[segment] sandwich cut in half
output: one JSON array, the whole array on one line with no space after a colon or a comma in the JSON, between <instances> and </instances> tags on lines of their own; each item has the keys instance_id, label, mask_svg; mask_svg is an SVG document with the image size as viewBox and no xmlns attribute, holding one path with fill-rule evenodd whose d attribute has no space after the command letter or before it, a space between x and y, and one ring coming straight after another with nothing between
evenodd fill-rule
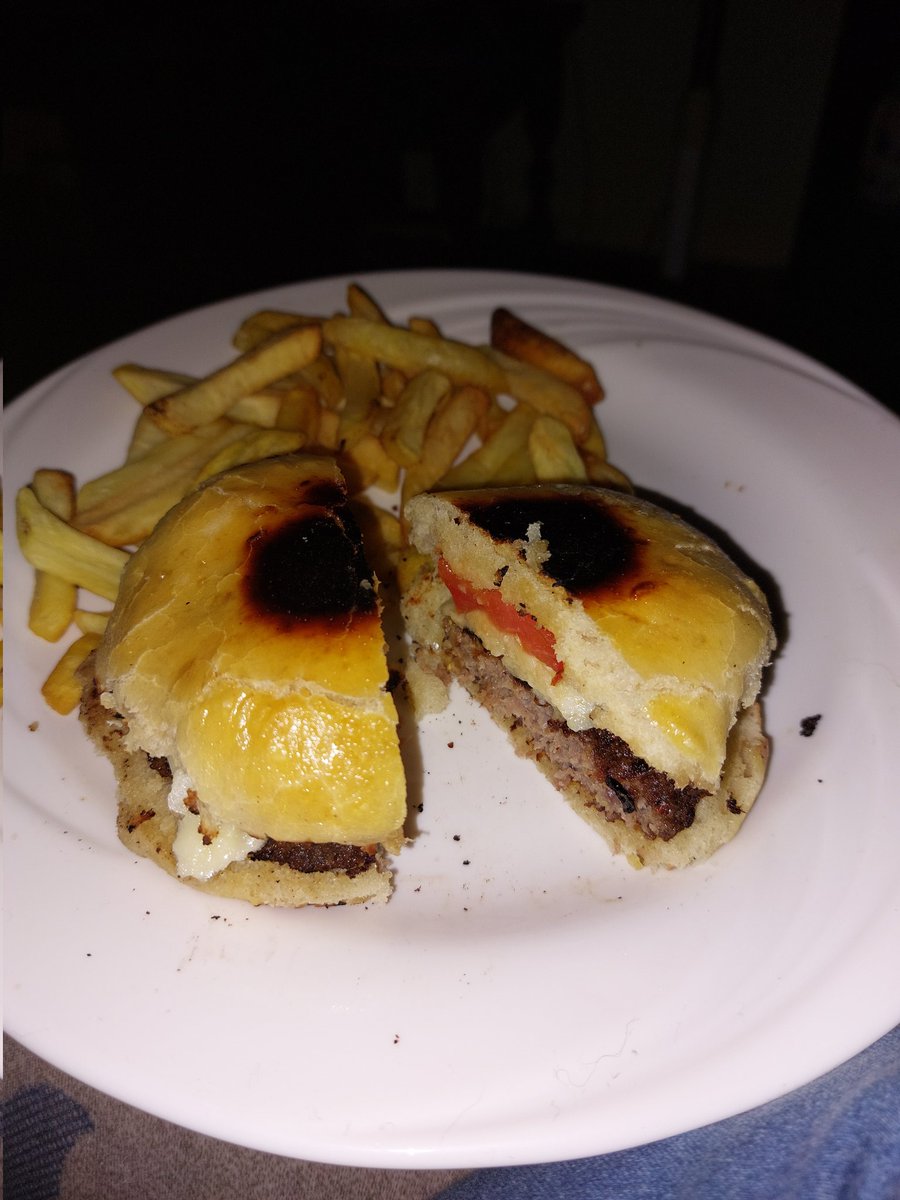
<instances>
[{"instance_id":1,"label":"sandwich cut in half","mask_svg":"<svg viewBox=\"0 0 900 1200\"><path fill-rule=\"evenodd\" d=\"M423 559L404 594L403 609L418 672L463 685L508 733L518 753L533 760L576 811L634 866L680 867L705 858L736 834L763 784L768 750L757 699L763 670L776 646L769 610L761 590L709 539L669 512L627 493L582 485L542 484L518 488L448 492L414 497L405 508L411 542Z\"/></svg>"},{"instance_id":2,"label":"sandwich cut in half","mask_svg":"<svg viewBox=\"0 0 900 1200\"><path fill-rule=\"evenodd\" d=\"M99 748L113 761L118 783L118 833L125 845L194 887L219 895L276 906L329 905L388 899L392 884L388 856L403 846L406 795L394 703L389 691L377 580L367 565L340 471L331 459L297 454L255 462L214 476L169 512L129 561L101 644L83 668L82 721Z\"/></svg>"}]
</instances>

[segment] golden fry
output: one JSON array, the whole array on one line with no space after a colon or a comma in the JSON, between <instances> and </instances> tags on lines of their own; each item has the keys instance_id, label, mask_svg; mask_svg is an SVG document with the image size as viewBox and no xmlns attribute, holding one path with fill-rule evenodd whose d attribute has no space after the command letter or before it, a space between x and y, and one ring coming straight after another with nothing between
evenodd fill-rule
<instances>
[{"instance_id":1,"label":"golden fry","mask_svg":"<svg viewBox=\"0 0 900 1200\"><path fill-rule=\"evenodd\" d=\"M16 500L17 533L23 555L32 566L58 576L114 603L118 590L120 574L129 557L127 552L99 541L63 521L41 505L31 487L26 486L19 490Z\"/></svg>"},{"instance_id":2,"label":"golden fry","mask_svg":"<svg viewBox=\"0 0 900 1200\"><path fill-rule=\"evenodd\" d=\"M49 706L62 715L66 715L76 708L81 698L82 686L78 679L77 672L89 654L95 650L100 643L101 635L97 633L85 633L74 642L65 652L50 673L41 688L42 695Z\"/></svg>"},{"instance_id":3,"label":"golden fry","mask_svg":"<svg viewBox=\"0 0 900 1200\"><path fill-rule=\"evenodd\" d=\"M287 329L320 324L322 319L278 310L262 310L253 314L242 322L232 339L233 345L242 355L254 349L270 338L273 334L281 332Z\"/></svg>"},{"instance_id":4,"label":"golden fry","mask_svg":"<svg viewBox=\"0 0 900 1200\"><path fill-rule=\"evenodd\" d=\"M242 437L226 445L210 458L197 475L195 481L197 485L222 472L243 464L278 455L290 454L302 448L307 442L307 436L303 432L259 429L247 433Z\"/></svg>"},{"instance_id":5,"label":"golden fry","mask_svg":"<svg viewBox=\"0 0 900 1200\"><path fill-rule=\"evenodd\" d=\"M374 434L364 433L351 444L341 448L338 454L338 461L352 495L372 486L388 492L395 491L399 483L399 468L395 461L387 454L381 442Z\"/></svg>"},{"instance_id":6,"label":"golden fry","mask_svg":"<svg viewBox=\"0 0 900 1200\"><path fill-rule=\"evenodd\" d=\"M74 625L83 633L94 633L102 635L109 620L110 612L98 612L76 608L74 615Z\"/></svg>"},{"instance_id":7,"label":"golden fry","mask_svg":"<svg viewBox=\"0 0 900 1200\"><path fill-rule=\"evenodd\" d=\"M140 458L85 484L80 491L74 524L79 529L113 546L136 545L149 534L163 515L195 486L197 474L214 454L251 431L251 427L222 420L207 427L167 439Z\"/></svg>"},{"instance_id":8,"label":"golden fry","mask_svg":"<svg viewBox=\"0 0 900 1200\"><path fill-rule=\"evenodd\" d=\"M565 345L524 321L506 308L498 308L493 312L491 320L491 346L509 356L519 359L543 370L576 388L590 407L604 398L604 391L593 367Z\"/></svg>"},{"instance_id":9,"label":"golden fry","mask_svg":"<svg viewBox=\"0 0 900 1200\"><path fill-rule=\"evenodd\" d=\"M132 363L125 363L112 370L113 377L143 406L192 384L196 381L194 376L148 367Z\"/></svg>"},{"instance_id":10,"label":"golden fry","mask_svg":"<svg viewBox=\"0 0 900 1200\"><path fill-rule=\"evenodd\" d=\"M348 308L351 315L382 323L388 323L386 315L372 296L356 283L351 283L347 290L347 296Z\"/></svg>"},{"instance_id":11,"label":"golden fry","mask_svg":"<svg viewBox=\"0 0 900 1200\"><path fill-rule=\"evenodd\" d=\"M488 395L475 387L462 387L450 394L439 406L427 427L419 461L407 469L404 476L401 495L401 513L405 508L406 502L415 495L432 489L442 477L447 474L476 431L483 414L489 403Z\"/></svg>"},{"instance_id":12,"label":"golden fry","mask_svg":"<svg viewBox=\"0 0 900 1200\"><path fill-rule=\"evenodd\" d=\"M441 372L456 384L470 383L492 393L503 392L506 386L505 372L487 355L473 346L355 317L337 317L329 318L321 329L326 343L344 348L399 369L410 376L429 367Z\"/></svg>"},{"instance_id":13,"label":"golden fry","mask_svg":"<svg viewBox=\"0 0 900 1200\"><path fill-rule=\"evenodd\" d=\"M379 372L374 361L345 348L337 347L335 355L336 366L342 383L345 398L341 414L341 441L349 447L368 432L368 420L380 393L381 383Z\"/></svg>"},{"instance_id":14,"label":"golden fry","mask_svg":"<svg viewBox=\"0 0 900 1200\"><path fill-rule=\"evenodd\" d=\"M321 333L317 326L291 327L272 335L269 339L219 370L180 391L153 401L147 410L161 427L173 434L186 432L220 418L240 400L267 387L279 379L312 363L318 356L321 346Z\"/></svg>"},{"instance_id":15,"label":"golden fry","mask_svg":"<svg viewBox=\"0 0 900 1200\"><path fill-rule=\"evenodd\" d=\"M563 482L579 483L587 481L587 470L568 427L554 417L541 416L536 419L529 435L528 448L538 482Z\"/></svg>"},{"instance_id":16,"label":"golden fry","mask_svg":"<svg viewBox=\"0 0 900 1200\"><path fill-rule=\"evenodd\" d=\"M65 633L72 621L77 601L77 589L72 583L46 571L36 570L29 611L28 626L33 633L48 641L55 642ZM39 469L34 474L32 487L39 502L54 515L67 522L71 520L75 505L75 481L70 472L52 469Z\"/></svg>"},{"instance_id":17,"label":"golden fry","mask_svg":"<svg viewBox=\"0 0 900 1200\"><path fill-rule=\"evenodd\" d=\"M501 390L518 400L527 403L542 414L557 417L568 426L579 444L589 435L591 411L580 392L569 384L528 363L515 359L489 346L485 351L505 374L505 386Z\"/></svg>"},{"instance_id":18,"label":"golden fry","mask_svg":"<svg viewBox=\"0 0 900 1200\"><path fill-rule=\"evenodd\" d=\"M534 474L527 453L528 438L537 413L526 405L519 405L508 413L505 419L489 437L466 458L449 470L437 483L443 489L451 489L490 486L496 482L504 463L510 461L510 473L518 475Z\"/></svg>"},{"instance_id":19,"label":"golden fry","mask_svg":"<svg viewBox=\"0 0 900 1200\"><path fill-rule=\"evenodd\" d=\"M422 455L427 426L439 404L450 391L451 383L446 376L436 371L427 369L412 377L399 397L395 406L386 413L382 434L385 449L398 464L409 467L416 463Z\"/></svg>"}]
</instances>

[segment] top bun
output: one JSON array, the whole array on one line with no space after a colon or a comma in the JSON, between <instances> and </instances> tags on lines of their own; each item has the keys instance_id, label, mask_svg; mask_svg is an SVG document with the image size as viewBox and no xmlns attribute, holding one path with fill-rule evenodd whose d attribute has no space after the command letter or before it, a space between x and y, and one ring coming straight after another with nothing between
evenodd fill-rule
<instances>
[{"instance_id":1,"label":"top bun","mask_svg":"<svg viewBox=\"0 0 900 1200\"><path fill-rule=\"evenodd\" d=\"M712 542L673 514L627 493L580 485L539 485L519 488L458 491L414 497L405 508L412 544L431 560L406 598L405 611L414 638L423 645L440 641L440 625L447 616L473 630L488 650L562 713L573 729L604 728L624 739L635 753L683 787L692 784L715 792L723 769L729 732L740 710L754 702L775 643L768 606L760 589ZM461 615L451 601L435 564L440 560L473 589L487 589L552 635L561 672L525 651L516 634L503 632L480 606Z\"/></svg>"},{"instance_id":2,"label":"top bun","mask_svg":"<svg viewBox=\"0 0 900 1200\"><path fill-rule=\"evenodd\" d=\"M396 732L396 711L389 692L376 582L363 558L358 530L345 504L346 488L334 462L321 457L293 455L247 464L214 477L170 511L126 565L117 602L97 654L96 671L104 704L127 718L126 748L168 759L174 778L192 790L214 820L236 826L253 837L362 845L386 840L401 828L405 815L405 788Z\"/></svg>"}]
</instances>

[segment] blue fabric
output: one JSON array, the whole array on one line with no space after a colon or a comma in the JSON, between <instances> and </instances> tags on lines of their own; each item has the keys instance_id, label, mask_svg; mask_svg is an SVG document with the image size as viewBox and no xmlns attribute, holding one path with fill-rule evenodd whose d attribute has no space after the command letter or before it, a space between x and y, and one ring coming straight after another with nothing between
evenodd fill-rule
<instances>
[{"instance_id":1,"label":"blue fabric","mask_svg":"<svg viewBox=\"0 0 900 1200\"><path fill-rule=\"evenodd\" d=\"M93 1124L86 1110L63 1092L44 1084L18 1089L2 1106L3 1164L3 1195L10 1200L55 1200L59 1196L61 1176L66 1157L81 1135L93 1130Z\"/></svg>"},{"instance_id":2,"label":"blue fabric","mask_svg":"<svg viewBox=\"0 0 900 1200\"><path fill-rule=\"evenodd\" d=\"M723 1122L635 1149L576 1161L481 1171L442 1192L437 1200L900 1200L900 1026L850 1062L785 1097Z\"/></svg>"}]
</instances>

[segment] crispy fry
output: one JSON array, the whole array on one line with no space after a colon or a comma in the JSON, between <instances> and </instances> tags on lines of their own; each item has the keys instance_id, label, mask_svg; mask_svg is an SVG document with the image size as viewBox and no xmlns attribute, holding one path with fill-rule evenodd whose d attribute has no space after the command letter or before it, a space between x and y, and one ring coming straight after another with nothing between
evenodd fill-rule
<instances>
[{"instance_id":1,"label":"crispy fry","mask_svg":"<svg viewBox=\"0 0 900 1200\"><path fill-rule=\"evenodd\" d=\"M440 479L447 474L477 429L481 417L489 402L487 394L474 387L458 388L442 401L427 427L419 461L405 471L401 495L401 513L410 497L432 489Z\"/></svg>"},{"instance_id":2,"label":"crispy fry","mask_svg":"<svg viewBox=\"0 0 900 1200\"><path fill-rule=\"evenodd\" d=\"M438 325L430 318L418 316L413 316L409 318L408 325L409 329L414 332L437 338L442 336Z\"/></svg>"},{"instance_id":3,"label":"crispy fry","mask_svg":"<svg viewBox=\"0 0 900 1200\"><path fill-rule=\"evenodd\" d=\"M351 501L351 508L356 518L363 536L367 557L379 580L383 583L387 582L395 575L403 544L403 537L399 518L382 506L374 504L361 496Z\"/></svg>"},{"instance_id":4,"label":"crispy fry","mask_svg":"<svg viewBox=\"0 0 900 1200\"><path fill-rule=\"evenodd\" d=\"M192 384L196 381L194 376L160 369L147 367L133 363L125 363L113 369L112 374L134 399L143 406Z\"/></svg>"},{"instance_id":5,"label":"crispy fry","mask_svg":"<svg viewBox=\"0 0 900 1200\"><path fill-rule=\"evenodd\" d=\"M321 324L321 318L313 317L277 310L260 310L244 320L232 338L232 344L242 355L256 348L273 335L286 329Z\"/></svg>"},{"instance_id":6,"label":"crispy fry","mask_svg":"<svg viewBox=\"0 0 900 1200\"><path fill-rule=\"evenodd\" d=\"M341 436L341 421L339 412L326 408L322 408L319 413L318 426L316 445L324 451L336 450L340 444Z\"/></svg>"},{"instance_id":7,"label":"crispy fry","mask_svg":"<svg viewBox=\"0 0 900 1200\"><path fill-rule=\"evenodd\" d=\"M243 464L274 456L293 453L308 443L305 433L295 431L269 430L260 429L251 431L220 449L201 469L196 478L197 485L224 471Z\"/></svg>"},{"instance_id":8,"label":"crispy fry","mask_svg":"<svg viewBox=\"0 0 900 1200\"><path fill-rule=\"evenodd\" d=\"M214 454L251 431L251 427L222 420L210 426L167 439L140 458L85 484L80 491L74 524L79 529L113 546L136 545L149 534L163 515L195 486L197 474Z\"/></svg>"},{"instance_id":9,"label":"crispy fry","mask_svg":"<svg viewBox=\"0 0 900 1200\"><path fill-rule=\"evenodd\" d=\"M70 582L46 571L36 570L29 612L28 627L34 633L47 641L56 642L71 625L77 602L77 588ZM70 472L51 469L39 469L34 474L32 487L39 502L54 515L67 522L71 520L75 505L75 481Z\"/></svg>"},{"instance_id":10,"label":"crispy fry","mask_svg":"<svg viewBox=\"0 0 900 1200\"><path fill-rule=\"evenodd\" d=\"M348 286L347 293L348 308L351 315L382 323L388 323L386 315L372 296L356 283L352 283Z\"/></svg>"},{"instance_id":11,"label":"crispy fry","mask_svg":"<svg viewBox=\"0 0 900 1200\"><path fill-rule=\"evenodd\" d=\"M598 459L586 454L584 460L588 478L591 483L604 487L633 493L634 487L627 475L604 459Z\"/></svg>"},{"instance_id":12,"label":"crispy fry","mask_svg":"<svg viewBox=\"0 0 900 1200\"><path fill-rule=\"evenodd\" d=\"M50 707L62 715L68 715L78 704L83 690L77 675L78 670L89 654L93 652L100 643L101 635L97 633L85 633L80 636L64 653L52 670L42 686L41 691L45 700Z\"/></svg>"},{"instance_id":13,"label":"crispy fry","mask_svg":"<svg viewBox=\"0 0 900 1200\"><path fill-rule=\"evenodd\" d=\"M301 384L286 391L280 401L279 408L273 427L280 430L301 432L307 435L307 443L315 442L318 435L320 409L318 395L307 385Z\"/></svg>"},{"instance_id":14,"label":"crispy fry","mask_svg":"<svg viewBox=\"0 0 900 1200\"><path fill-rule=\"evenodd\" d=\"M342 407L344 399L342 383L330 358L320 354L312 363L296 372L298 376L312 387L319 396L322 403L327 408L336 410Z\"/></svg>"},{"instance_id":15,"label":"crispy fry","mask_svg":"<svg viewBox=\"0 0 900 1200\"><path fill-rule=\"evenodd\" d=\"M581 442L587 437L590 430L590 409L580 392L567 383L539 368L511 357L492 347L488 347L485 352L505 374L505 386L501 389L518 400L529 404L540 413L559 418L569 427L577 441Z\"/></svg>"},{"instance_id":16,"label":"crispy fry","mask_svg":"<svg viewBox=\"0 0 900 1200\"><path fill-rule=\"evenodd\" d=\"M467 457L448 471L438 482L438 487L450 489L489 486L501 477L501 469L509 461L508 475L524 476L520 482L528 482L527 476L535 477L527 453L528 439L536 414L528 405L519 405L507 414L506 419L497 428L492 435Z\"/></svg>"},{"instance_id":17,"label":"crispy fry","mask_svg":"<svg viewBox=\"0 0 900 1200\"><path fill-rule=\"evenodd\" d=\"M83 633L94 633L103 635L111 612L98 612L76 608L74 615L74 625Z\"/></svg>"},{"instance_id":18,"label":"crispy fry","mask_svg":"<svg viewBox=\"0 0 900 1200\"><path fill-rule=\"evenodd\" d=\"M509 356L527 362L557 377L578 390L590 407L604 398L604 391L593 367L566 346L542 331L530 325L507 309L499 308L493 312L491 320L491 346Z\"/></svg>"},{"instance_id":19,"label":"crispy fry","mask_svg":"<svg viewBox=\"0 0 900 1200\"><path fill-rule=\"evenodd\" d=\"M113 374L117 379L142 406L146 406L157 400L197 383L197 377L128 363L114 369ZM226 413L230 419L269 428L273 427L281 404L284 381L278 381L273 387L241 399ZM156 431L156 437L144 446L144 451L167 435L148 414L144 428Z\"/></svg>"},{"instance_id":20,"label":"crispy fry","mask_svg":"<svg viewBox=\"0 0 900 1200\"><path fill-rule=\"evenodd\" d=\"M347 481L351 494L355 494L369 487L374 487L390 492L396 490L399 482L399 468L395 461L387 454L381 442L374 434L364 433L350 445L343 447L338 455L338 461Z\"/></svg>"},{"instance_id":21,"label":"crispy fry","mask_svg":"<svg viewBox=\"0 0 900 1200\"><path fill-rule=\"evenodd\" d=\"M528 448L538 482L585 482L587 478L586 468L568 427L554 417L540 416L535 420L529 435Z\"/></svg>"},{"instance_id":22,"label":"crispy fry","mask_svg":"<svg viewBox=\"0 0 900 1200\"><path fill-rule=\"evenodd\" d=\"M298 327L290 326L219 370L180 391L152 402L147 409L162 428L173 434L187 432L201 425L210 423L227 413L238 401L259 391L281 378L311 364L317 357L321 347L321 333L316 325Z\"/></svg>"},{"instance_id":23,"label":"crispy fry","mask_svg":"<svg viewBox=\"0 0 900 1200\"><path fill-rule=\"evenodd\" d=\"M470 383L492 393L503 392L506 386L505 372L487 355L473 346L355 317L332 317L324 323L322 330L326 343L352 350L364 356L397 368L411 376L427 368L439 370L457 384Z\"/></svg>"},{"instance_id":24,"label":"crispy fry","mask_svg":"<svg viewBox=\"0 0 900 1200\"><path fill-rule=\"evenodd\" d=\"M118 590L120 574L129 557L126 551L108 545L69 525L41 505L30 486L19 489L16 500L17 533L23 556L34 567L51 573L114 603Z\"/></svg>"},{"instance_id":25,"label":"crispy fry","mask_svg":"<svg viewBox=\"0 0 900 1200\"><path fill-rule=\"evenodd\" d=\"M338 373L342 383L345 399L341 415L341 442L350 447L368 432L368 420L380 393L381 382L377 366L373 360L341 347L337 347L335 357Z\"/></svg>"},{"instance_id":26,"label":"crispy fry","mask_svg":"<svg viewBox=\"0 0 900 1200\"><path fill-rule=\"evenodd\" d=\"M382 438L386 451L399 465L410 467L418 461L422 454L427 426L439 404L451 389L450 379L435 370L426 369L413 377L399 397L395 406L387 412L382 431Z\"/></svg>"}]
</instances>

